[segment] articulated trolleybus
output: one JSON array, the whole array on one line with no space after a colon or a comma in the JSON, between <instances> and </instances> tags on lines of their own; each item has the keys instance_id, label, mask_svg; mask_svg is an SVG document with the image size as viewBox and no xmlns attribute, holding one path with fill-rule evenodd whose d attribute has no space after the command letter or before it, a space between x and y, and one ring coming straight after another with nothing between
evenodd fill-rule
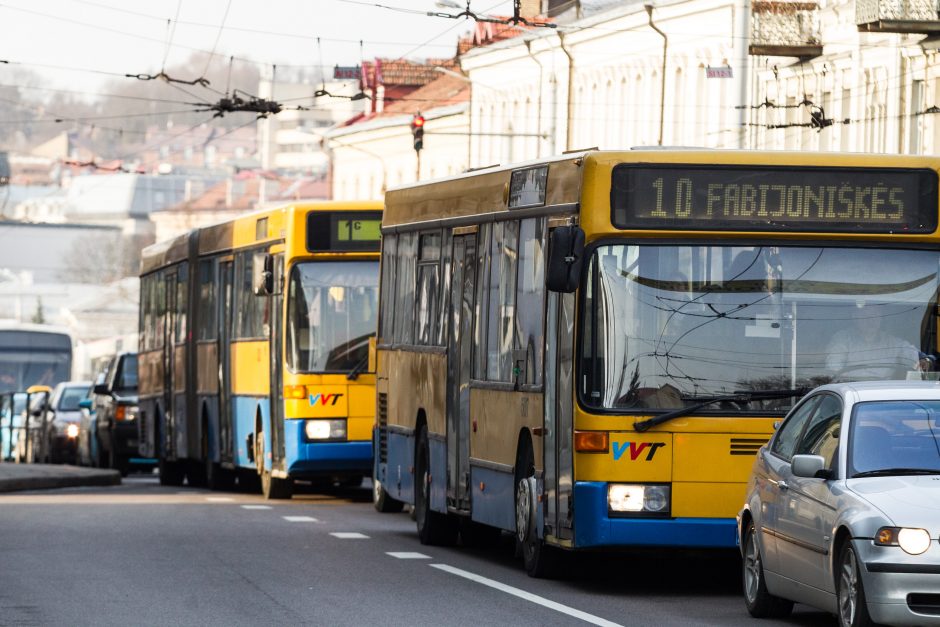
<instances>
[{"instance_id":1,"label":"articulated trolleybus","mask_svg":"<svg viewBox=\"0 0 940 627\"><path fill-rule=\"evenodd\" d=\"M374 423L374 374L369 371L369 345L376 328L381 204L326 202L265 210L194 231L145 249L141 263L140 358L141 453L158 458L163 484L180 485L187 476L190 484L226 489L235 481L259 482L267 498L290 498L295 479L359 482L372 470L372 434Z\"/></svg>"},{"instance_id":2,"label":"articulated trolleybus","mask_svg":"<svg viewBox=\"0 0 940 627\"><path fill-rule=\"evenodd\" d=\"M483 525L516 533L529 574L547 574L558 550L630 546L731 547L736 544L735 521L755 452L771 437L775 425L809 387L835 380L934 377L913 364L937 352L936 313L938 286L938 160L914 157L673 150L581 153L517 167L497 167L390 191L386 194L377 366L376 507L388 510L413 502L421 541L444 544ZM867 354L840 336L862 320L877 348Z\"/></svg>"}]
</instances>

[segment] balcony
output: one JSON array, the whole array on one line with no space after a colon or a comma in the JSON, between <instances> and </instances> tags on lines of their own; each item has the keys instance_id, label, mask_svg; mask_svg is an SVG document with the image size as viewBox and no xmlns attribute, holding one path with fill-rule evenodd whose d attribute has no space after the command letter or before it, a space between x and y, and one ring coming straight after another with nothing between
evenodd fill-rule
<instances>
[{"instance_id":1,"label":"balcony","mask_svg":"<svg viewBox=\"0 0 940 627\"><path fill-rule=\"evenodd\" d=\"M753 55L798 57L804 59L815 57L823 54L819 34L818 4L814 2L794 2L783 0L754 0L751 5L751 42L749 46L749 54Z\"/></svg>"},{"instance_id":2,"label":"balcony","mask_svg":"<svg viewBox=\"0 0 940 627\"><path fill-rule=\"evenodd\" d=\"M856 23L859 31L868 32L909 33L921 34L940 33L940 20L938 20L938 7L937 0L856 0Z\"/></svg>"}]
</instances>

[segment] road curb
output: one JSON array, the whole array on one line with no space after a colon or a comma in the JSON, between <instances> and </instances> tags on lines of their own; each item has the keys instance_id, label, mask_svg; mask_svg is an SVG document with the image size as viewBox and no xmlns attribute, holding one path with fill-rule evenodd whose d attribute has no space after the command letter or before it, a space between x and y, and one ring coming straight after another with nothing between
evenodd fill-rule
<instances>
[{"instance_id":1,"label":"road curb","mask_svg":"<svg viewBox=\"0 0 940 627\"><path fill-rule=\"evenodd\" d=\"M39 490L75 487L89 487L112 486L121 484L121 475L119 471L113 470L104 470L92 472L59 474L52 475L40 474L28 476L9 477L5 478L0 477L0 493L29 490Z\"/></svg>"}]
</instances>

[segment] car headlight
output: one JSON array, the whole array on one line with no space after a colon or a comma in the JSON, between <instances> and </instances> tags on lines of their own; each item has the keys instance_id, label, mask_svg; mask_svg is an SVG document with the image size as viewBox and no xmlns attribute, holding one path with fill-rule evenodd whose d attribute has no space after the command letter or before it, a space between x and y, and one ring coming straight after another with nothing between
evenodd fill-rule
<instances>
[{"instance_id":1,"label":"car headlight","mask_svg":"<svg viewBox=\"0 0 940 627\"><path fill-rule=\"evenodd\" d=\"M881 527L875 535L874 543L879 546L898 546L907 553L913 555L918 555L923 553L930 547L931 539L928 531L924 529L915 528Z\"/></svg>"},{"instance_id":2,"label":"car headlight","mask_svg":"<svg viewBox=\"0 0 940 627\"><path fill-rule=\"evenodd\" d=\"M73 423L66 426L66 436L70 439L74 439L78 437L79 433L79 426Z\"/></svg>"},{"instance_id":3,"label":"car headlight","mask_svg":"<svg viewBox=\"0 0 940 627\"><path fill-rule=\"evenodd\" d=\"M347 435L346 419L315 419L305 421L305 434L309 440L335 440L346 439Z\"/></svg>"},{"instance_id":4,"label":"car headlight","mask_svg":"<svg viewBox=\"0 0 940 627\"><path fill-rule=\"evenodd\" d=\"M608 484L608 507L611 512L668 514L670 509L670 487L666 485L648 485Z\"/></svg>"}]
</instances>

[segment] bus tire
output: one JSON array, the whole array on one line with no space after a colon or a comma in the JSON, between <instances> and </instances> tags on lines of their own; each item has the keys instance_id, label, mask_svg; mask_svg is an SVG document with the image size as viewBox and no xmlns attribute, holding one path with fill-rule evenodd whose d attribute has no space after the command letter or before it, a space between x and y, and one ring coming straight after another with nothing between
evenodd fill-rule
<instances>
[{"instance_id":1,"label":"bus tire","mask_svg":"<svg viewBox=\"0 0 940 627\"><path fill-rule=\"evenodd\" d=\"M263 431L259 430L255 437L255 458L257 470L260 481L262 494L265 499L272 500L291 499L293 491L293 480L289 478L285 479L274 477L271 472L264 467L264 460L265 440Z\"/></svg>"},{"instance_id":2,"label":"bus tire","mask_svg":"<svg viewBox=\"0 0 940 627\"><path fill-rule=\"evenodd\" d=\"M391 497L378 479L373 479L373 504L375 509L381 513L397 513L402 511L404 506L403 502Z\"/></svg>"},{"instance_id":3,"label":"bus tire","mask_svg":"<svg viewBox=\"0 0 940 627\"><path fill-rule=\"evenodd\" d=\"M429 495L430 490L429 445L426 426L422 425L419 430L416 450L414 498L415 504L414 510L418 536L421 543L427 545L452 546L456 544L458 533L457 522L452 516L430 510Z\"/></svg>"},{"instance_id":4,"label":"bus tire","mask_svg":"<svg viewBox=\"0 0 940 627\"><path fill-rule=\"evenodd\" d=\"M532 452L530 440L526 439L522 441L517 459L515 497L516 540L517 552L521 554L525 570L529 576L537 578L549 578L555 576L560 556L557 549L546 545L542 539L538 537L537 522L537 483L535 475L534 457Z\"/></svg>"},{"instance_id":5,"label":"bus tire","mask_svg":"<svg viewBox=\"0 0 940 627\"><path fill-rule=\"evenodd\" d=\"M178 487L183 485L185 476L182 468L179 463L167 461L161 457L158 461L159 481L161 485Z\"/></svg>"}]
</instances>

